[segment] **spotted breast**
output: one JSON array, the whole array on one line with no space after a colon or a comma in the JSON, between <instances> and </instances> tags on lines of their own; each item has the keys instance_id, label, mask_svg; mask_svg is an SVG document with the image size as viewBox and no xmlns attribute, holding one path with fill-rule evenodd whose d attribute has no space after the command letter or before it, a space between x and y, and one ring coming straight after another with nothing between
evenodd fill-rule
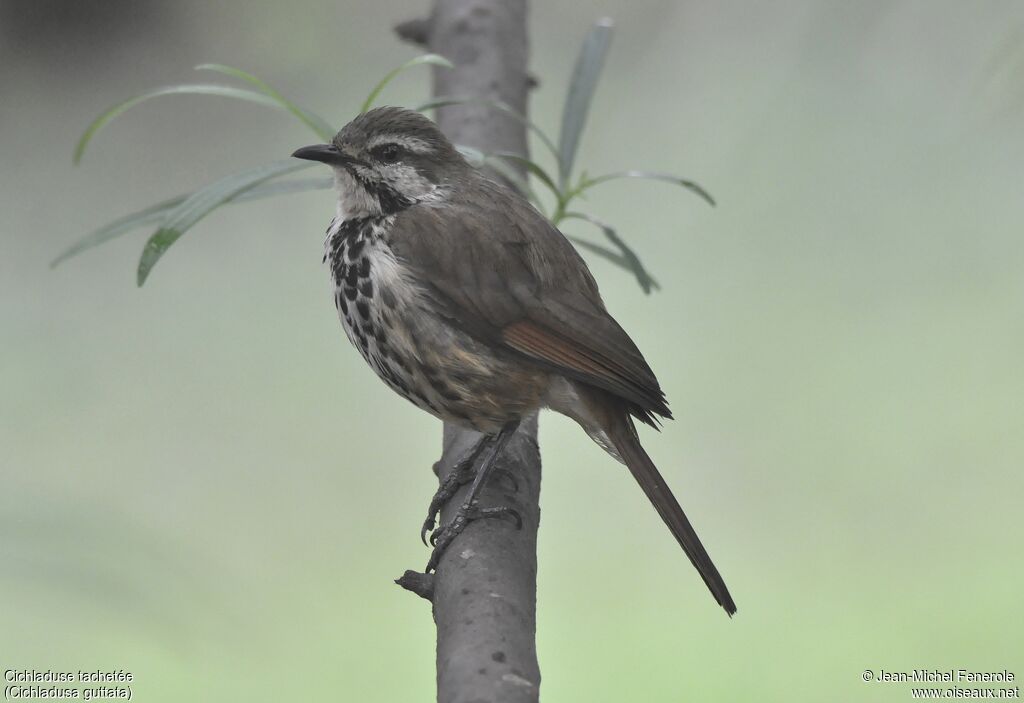
<instances>
[{"instance_id":1,"label":"spotted breast","mask_svg":"<svg viewBox=\"0 0 1024 703\"><path fill-rule=\"evenodd\" d=\"M329 263L334 286L334 297L340 320L350 341L371 367L391 388L417 405L436 414L438 410L427 395L419 391L414 366L416 355L414 347L398 323L400 308L409 308L417 294L413 286L403 279L399 266L382 235L390 223L388 217L339 220L335 218L327 232L324 260Z\"/></svg>"},{"instance_id":2,"label":"spotted breast","mask_svg":"<svg viewBox=\"0 0 1024 703\"><path fill-rule=\"evenodd\" d=\"M379 377L393 390L438 418L484 432L498 431L514 413L523 413L540 405L539 373L531 373L527 380L506 355L496 355L489 347L442 320L426 290L395 255L388 241L395 215L374 217L335 219L327 231L324 260L329 264L334 287L334 297L339 316L348 338ZM508 384L530 391L516 403L509 403Z\"/></svg>"}]
</instances>

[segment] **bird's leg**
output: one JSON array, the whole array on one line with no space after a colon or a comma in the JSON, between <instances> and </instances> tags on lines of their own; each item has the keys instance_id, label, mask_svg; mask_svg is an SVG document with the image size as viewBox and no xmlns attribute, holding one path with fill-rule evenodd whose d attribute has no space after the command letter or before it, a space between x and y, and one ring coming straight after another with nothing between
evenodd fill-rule
<instances>
[{"instance_id":1,"label":"bird's leg","mask_svg":"<svg viewBox=\"0 0 1024 703\"><path fill-rule=\"evenodd\" d=\"M514 421L505 425L499 433L486 442L486 451L482 462L476 472L471 486L463 503L458 509L454 518L447 524L434 531L430 538L434 548L426 568L427 573L436 568L441 556L450 544L465 528L470 521L483 518L511 516L519 530L522 524L521 518L515 510L506 506L487 508L481 508L476 505L480 493L488 478L494 471L497 458L517 430L519 422Z\"/></svg>"},{"instance_id":2,"label":"bird's leg","mask_svg":"<svg viewBox=\"0 0 1024 703\"><path fill-rule=\"evenodd\" d=\"M484 451L495 439L496 435L484 435L463 457L456 462L452 469L442 482L430 502L428 509L428 515L421 528L421 539L426 546L426 534L434 529L437 516L441 509L461 487L472 480L474 476L474 467L477 460Z\"/></svg>"},{"instance_id":3,"label":"bird's leg","mask_svg":"<svg viewBox=\"0 0 1024 703\"><path fill-rule=\"evenodd\" d=\"M484 451L495 439L498 435L484 435L454 466L442 482L430 502L428 509L428 515L421 528L421 539L426 546L427 542L426 535L434 530L438 513L463 485L472 481L475 475L475 465ZM494 477L501 476L507 479L510 484L512 493L518 493L519 487L518 481L513 473L500 467L494 467L493 472Z\"/></svg>"}]
</instances>

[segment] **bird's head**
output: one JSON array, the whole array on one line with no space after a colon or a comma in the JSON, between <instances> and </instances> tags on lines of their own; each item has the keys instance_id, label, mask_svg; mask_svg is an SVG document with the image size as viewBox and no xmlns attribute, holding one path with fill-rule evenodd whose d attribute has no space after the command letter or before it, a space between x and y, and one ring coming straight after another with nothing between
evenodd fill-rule
<instances>
[{"instance_id":1,"label":"bird's head","mask_svg":"<svg viewBox=\"0 0 1024 703\"><path fill-rule=\"evenodd\" d=\"M392 214L419 202L442 199L450 183L471 167L432 121L418 112L394 107L381 107L361 114L340 130L331 143L304 147L294 152L293 157L322 162L333 167L339 199L338 207L341 218L375 216Z\"/></svg>"}]
</instances>

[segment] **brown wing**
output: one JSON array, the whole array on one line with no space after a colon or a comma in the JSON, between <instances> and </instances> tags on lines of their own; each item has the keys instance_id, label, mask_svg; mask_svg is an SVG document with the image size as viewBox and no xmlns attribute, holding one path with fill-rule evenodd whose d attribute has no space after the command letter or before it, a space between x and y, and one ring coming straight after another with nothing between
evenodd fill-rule
<instances>
[{"instance_id":1,"label":"brown wing","mask_svg":"<svg viewBox=\"0 0 1024 703\"><path fill-rule=\"evenodd\" d=\"M449 322L482 340L511 349L541 365L606 390L625 400L634 416L653 425L655 416L672 417L657 379L631 339L606 310L586 264L565 237L523 199L500 185L481 179L442 206L416 206L399 214L389 235L397 257L413 269Z\"/></svg>"},{"instance_id":2,"label":"brown wing","mask_svg":"<svg viewBox=\"0 0 1024 703\"><path fill-rule=\"evenodd\" d=\"M628 402L632 413L640 419L654 425L652 414L672 417L659 386L638 382L637 376L613 361L602 357L599 352L581 345L577 342L542 327L532 320L523 320L505 327L502 331L502 337L508 346L537 360L544 361L570 376L611 392Z\"/></svg>"}]
</instances>

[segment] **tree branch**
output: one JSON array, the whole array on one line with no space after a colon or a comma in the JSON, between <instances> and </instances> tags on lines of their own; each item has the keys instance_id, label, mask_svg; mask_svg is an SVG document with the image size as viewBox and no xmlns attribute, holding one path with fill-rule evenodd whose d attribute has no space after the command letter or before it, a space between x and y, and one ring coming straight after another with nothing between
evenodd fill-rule
<instances>
[{"instance_id":1,"label":"tree branch","mask_svg":"<svg viewBox=\"0 0 1024 703\"><path fill-rule=\"evenodd\" d=\"M507 505L517 510L524 521L521 530L502 520L483 520L471 523L446 551L433 577L407 571L398 584L431 601L437 629L437 700L441 703L528 703L539 699L540 674L536 654L536 548L541 470L537 433L537 417L526 418L497 464L513 476L510 482L497 474L482 494L481 505ZM436 0L430 19L402 23L395 28L399 36L449 58L455 65L454 69L434 68L434 96L455 95L497 98L525 115L530 81L527 72L526 0ZM481 102L439 108L437 122L452 141L488 152L505 151L527 155L527 136L523 124ZM480 435L446 424L438 475L442 480ZM460 491L442 511L442 522L450 520L465 494Z\"/></svg>"},{"instance_id":2,"label":"tree branch","mask_svg":"<svg viewBox=\"0 0 1024 703\"><path fill-rule=\"evenodd\" d=\"M429 18L419 18L411 20L405 21L395 25L394 30L400 39L424 48L428 47L431 28L431 24Z\"/></svg>"}]
</instances>

